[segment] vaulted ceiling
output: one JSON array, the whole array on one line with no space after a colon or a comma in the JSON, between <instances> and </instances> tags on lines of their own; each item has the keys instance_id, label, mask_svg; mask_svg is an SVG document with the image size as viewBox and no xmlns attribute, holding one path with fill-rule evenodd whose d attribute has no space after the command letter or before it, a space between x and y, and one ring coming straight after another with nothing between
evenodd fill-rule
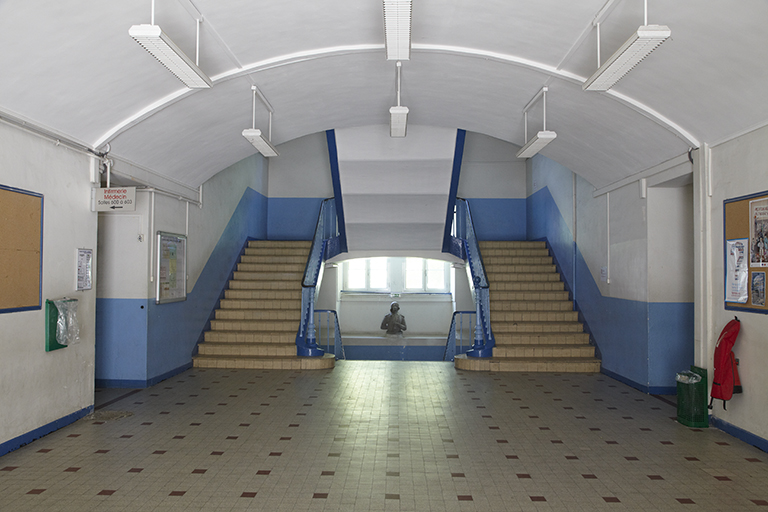
<instances>
[{"instance_id":1,"label":"vaulted ceiling","mask_svg":"<svg viewBox=\"0 0 768 512\"><path fill-rule=\"evenodd\" d=\"M251 125L251 85L257 85L274 109L273 142L279 144L323 130L389 123L389 107L396 103L395 63L385 59L381 0L156 0L155 21L194 60L196 32L195 12L202 14L199 67L213 79L212 89L189 90L127 35L131 25L150 23L150 0L69 1L5 0L0 3L0 116L18 118L101 151L109 144L111 154L194 188L221 170L256 151L240 134ZM643 22L642 0L557 0L519 1L413 0L412 56L402 67L402 103L410 108L409 123L478 132L519 145L524 143L522 108L547 84L547 127L559 135L542 153L568 167L599 188L677 156L704 143L717 142L768 122L768 67L766 63L768 3L763 0L649 0L649 24L668 25L673 35L608 92L583 92L581 84L598 67L594 21L600 13L602 56L610 56ZM266 131L268 111L258 103L255 124ZM540 108L531 109L530 126L540 126Z\"/></svg>"}]
</instances>

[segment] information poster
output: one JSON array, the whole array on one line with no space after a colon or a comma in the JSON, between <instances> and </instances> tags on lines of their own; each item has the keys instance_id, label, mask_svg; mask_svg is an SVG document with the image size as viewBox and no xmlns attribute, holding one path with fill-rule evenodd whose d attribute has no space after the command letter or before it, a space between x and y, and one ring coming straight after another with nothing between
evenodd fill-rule
<instances>
[{"instance_id":1,"label":"information poster","mask_svg":"<svg viewBox=\"0 0 768 512\"><path fill-rule=\"evenodd\" d=\"M750 267L768 267L768 199L750 200Z\"/></svg>"},{"instance_id":2,"label":"information poster","mask_svg":"<svg viewBox=\"0 0 768 512\"><path fill-rule=\"evenodd\" d=\"M763 271L754 271L752 274L751 290L752 302L751 300L753 306L765 306L766 278L766 273Z\"/></svg>"},{"instance_id":3,"label":"information poster","mask_svg":"<svg viewBox=\"0 0 768 512\"><path fill-rule=\"evenodd\" d=\"M186 236L170 233L158 232L157 239L157 274L156 303L159 304L186 300Z\"/></svg>"},{"instance_id":4,"label":"information poster","mask_svg":"<svg viewBox=\"0 0 768 512\"><path fill-rule=\"evenodd\" d=\"M727 262L726 289L726 302L745 303L747 302L749 290L749 271L747 261L747 251L749 240L746 239L727 240L727 250L726 254Z\"/></svg>"}]
</instances>

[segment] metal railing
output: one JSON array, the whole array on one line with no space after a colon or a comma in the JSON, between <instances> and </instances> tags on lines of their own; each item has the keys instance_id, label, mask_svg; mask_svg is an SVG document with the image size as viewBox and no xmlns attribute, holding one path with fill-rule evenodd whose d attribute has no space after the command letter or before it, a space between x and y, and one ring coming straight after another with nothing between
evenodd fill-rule
<instances>
[{"instance_id":1,"label":"metal railing","mask_svg":"<svg viewBox=\"0 0 768 512\"><path fill-rule=\"evenodd\" d=\"M317 345L315 329L315 319L314 308L316 293L321 284L325 260L339 254L340 248L338 222L334 197L324 200L321 205L315 231L302 282L302 295L301 318L299 329L296 336L297 356L305 356L318 357L324 355L324 351Z\"/></svg>"},{"instance_id":2,"label":"metal railing","mask_svg":"<svg viewBox=\"0 0 768 512\"><path fill-rule=\"evenodd\" d=\"M456 255L466 260L468 264L467 269L470 285L474 297L476 309L474 343L471 350L466 353L468 357L491 357L495 339L492 332L490 322L490 301L489 286L485 269L480 252L478 240L474 230L470 208L466 199L456 198L456 214L454 218L453 238L457 241L451 244L455 249Z\"/></svg>"},{"instance_id":3,"label":"metal railing","mask_svg":"<svg viewBox=\"0 0 768 512\"><path fill-rule=\"evenodd\" d=\"M475 320L476 311L455 311L453 315L448 337L445 348L443 361L453 361L456 355L465 353L471 349L473 345L473 329L476 325Z\"/></svg>"},{"instance_id":4,"label":"metal railing","mask_svg":"<svg viewBox=\"0 0 768 512\"><path fill-rule=\"evenodd\" d=\"M315 310L315 326L317 330L317 346L324 348L326 353L333 353L336 359L346 359L338 319L338 313L334 310Z\"/></svg>"}]
</instances>

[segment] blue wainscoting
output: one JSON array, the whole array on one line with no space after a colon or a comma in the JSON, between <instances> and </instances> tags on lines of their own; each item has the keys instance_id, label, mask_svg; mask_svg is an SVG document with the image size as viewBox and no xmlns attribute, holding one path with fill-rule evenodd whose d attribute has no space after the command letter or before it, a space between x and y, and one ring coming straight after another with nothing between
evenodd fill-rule
<instances>
[{"instance_id":1,"label":"blue wainscoting","mask_svg":"<svg viewBox=\"0 0 768 512\"><path fill-rule=\"evenodd\" d=\"M271 240L313 240L315 229L321 204L324 198L268 198L268 207L267 238Z\"/></svg>"},{"instance_id":2,"label":"blue wainscoting","mask_svg":"<svg viewBox=\"0 0 768 512\"><path fill-rule=\"evenodd\" d=\"M472 215L475 232L479 240L527 240L526 213L526 199L496 199L474 198L467 199Z\"/></svg>"}]
</instances>

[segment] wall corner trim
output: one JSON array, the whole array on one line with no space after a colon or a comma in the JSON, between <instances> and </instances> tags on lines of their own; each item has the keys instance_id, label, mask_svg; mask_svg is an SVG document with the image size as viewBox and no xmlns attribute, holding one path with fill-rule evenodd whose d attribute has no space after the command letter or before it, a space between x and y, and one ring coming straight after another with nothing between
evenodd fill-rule
<instances>
[{"instance_id":1,"label":"wall corner trim","mask_svg":"<svg viewBox=\"0 0 768 512\"><path fill-rule=\"evenodd\" d=\"M746 443L756 447L764 452L768 452L768 439L763 438L714 416L710 415L709 418L710 425Z\"/></svg>"},{"instance_id":2,"label":"wall corner trim","mask_svg":"<svg viewBox=\"0 0 768 512\"><path fill-rule=\"evenodd\" d=\"M94 406L91 405L87 407L56 420L17 437L0 444L0 457L66 426L88 415L94 410Z\"/></svg>"}]
</instances>

